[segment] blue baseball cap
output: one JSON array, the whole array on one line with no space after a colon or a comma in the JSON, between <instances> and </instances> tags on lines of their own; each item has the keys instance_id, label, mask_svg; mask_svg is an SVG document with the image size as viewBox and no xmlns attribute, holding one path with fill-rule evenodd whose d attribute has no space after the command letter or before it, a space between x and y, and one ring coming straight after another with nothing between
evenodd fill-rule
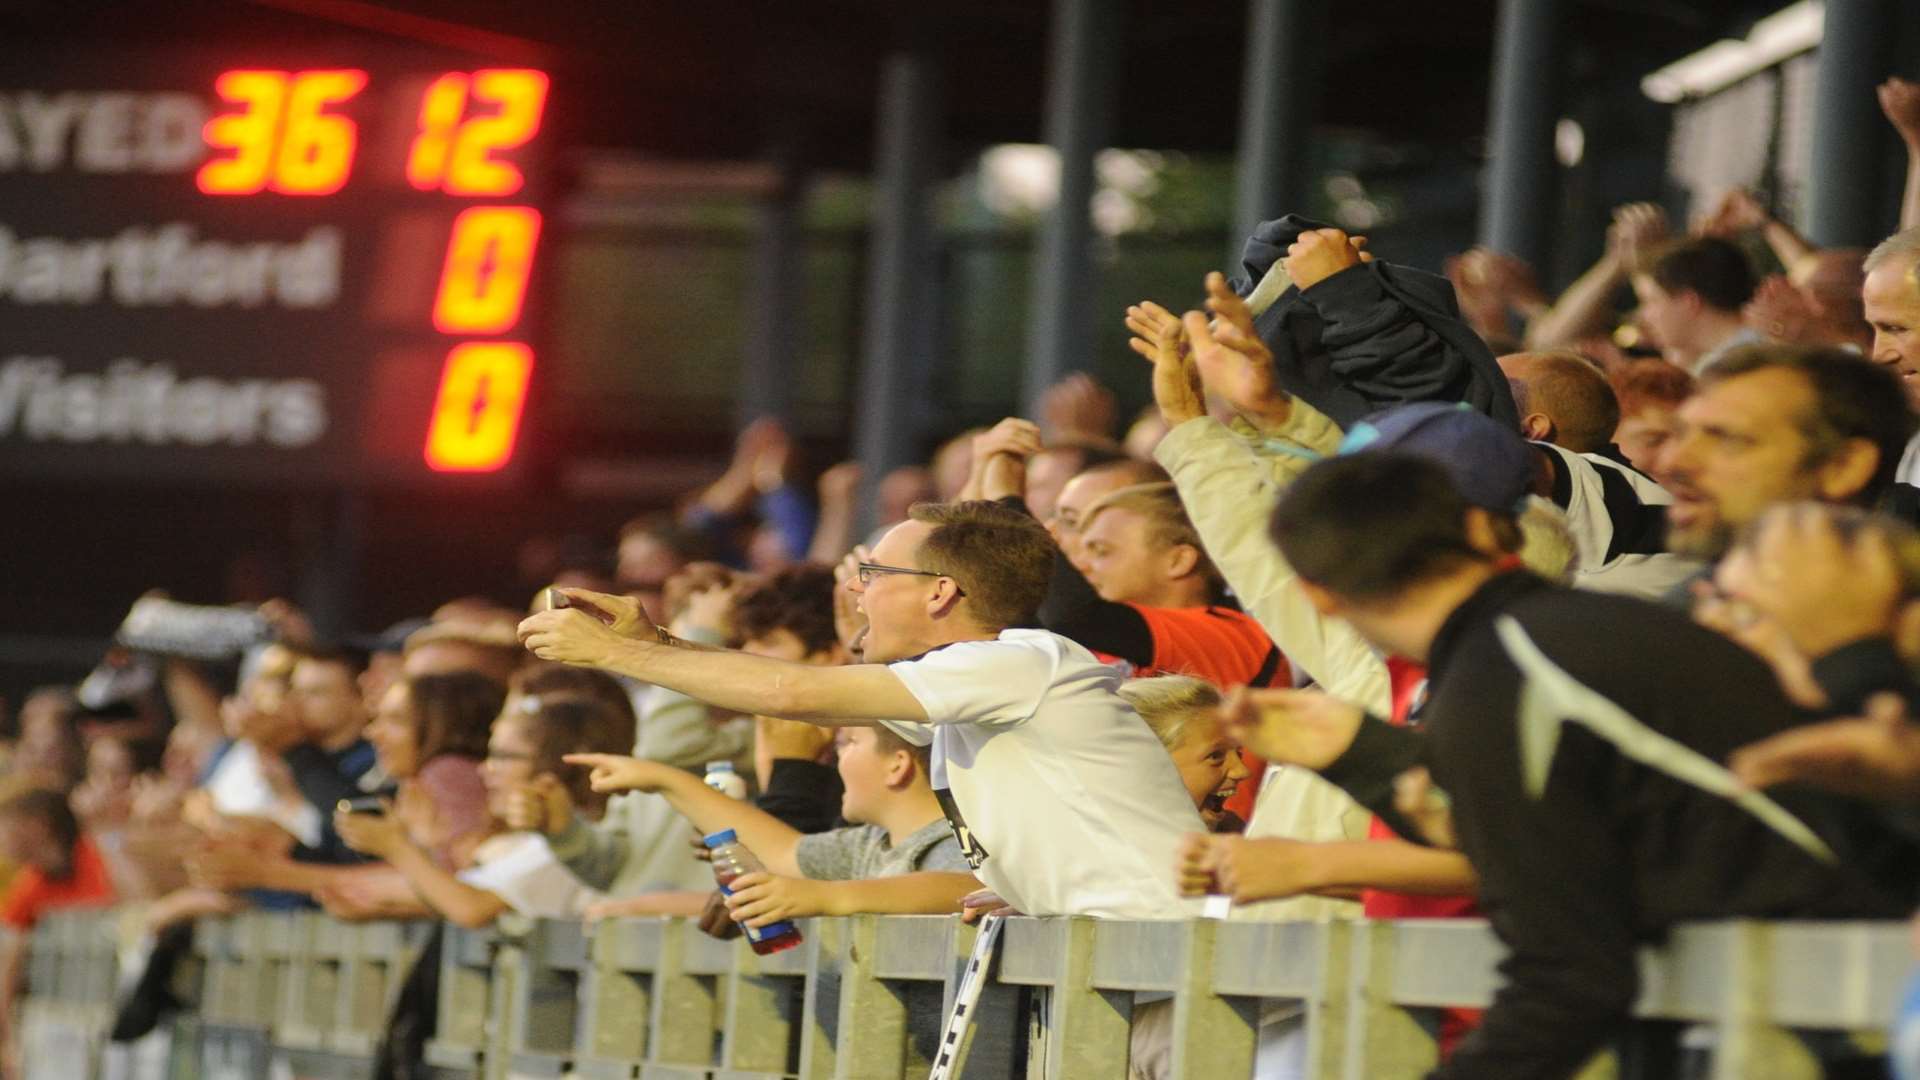
<instances>
[{"instance_id":1,"label":"blue baseball cap","mask_svg":"<svg viewBox=\"0 0 1920 1080\"><path fill-rule=\"evenodd\" d=\"M1463 403L1423 402L1398 406L1371 414L1351 426L1337 453L1342 455L1376 451L1402 452L1429 459L1445 469L1462 495L1475 506L1503 513L1519 513L1532 490L1536 467L1535 451L1520 435Z\"/></svg>"}]
</instances>

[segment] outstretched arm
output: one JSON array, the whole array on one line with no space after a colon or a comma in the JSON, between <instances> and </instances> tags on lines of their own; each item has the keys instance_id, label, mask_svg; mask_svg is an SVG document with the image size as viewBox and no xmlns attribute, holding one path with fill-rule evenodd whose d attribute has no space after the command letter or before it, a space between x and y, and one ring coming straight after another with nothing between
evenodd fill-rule
<instances>
[{"instance_id":1,"label":"outstretched arm","mask_svg":"<svg viewBox=\"0 0 1920 1080\"><path fill-rule=\"evenodd\" d=\"M608 623L574 607L537 613L519 624L520 640L539 658L623 674L685 694L723 709L838 726L856 726L862 720L928 721L927 712L888 667L876 664L827 667L775 660L728 650L697 650L619 632L623 621L640 634L651 626L642 613ZM630 599L577 590L565 590L568 595L597 606L636 605Z\"/></svg>"},{"instance_id":2,"label":"outstretched arm","mask_svg":"<svg viewBox=\"0 0 1920 1080\"><path fill-rule=\"evenodd\" d=\"M774 872L791 876L800 873L794 854L802 834L751 804L735 800L711 788L689 772L651 761L617 755L595 754L571 754L563 760L591 770L590 781L595 792L639 791L660 795L704 834L733 829L740 840Z\"/></svg>"},{"instance_id":3,"label":"outstretched arm","mask_svg":"<svg viewBox=\"0 0 1920 1080\"><path fill-rule=\"evenodd\" d=\"M334 827L347 847L385 861L402 874L419 897L448 920L467 929L488 926L510 906L498 895L460 881L409 839L400 823L391 813L363 814L335 811Z\"/></svg>"}]
</instances>

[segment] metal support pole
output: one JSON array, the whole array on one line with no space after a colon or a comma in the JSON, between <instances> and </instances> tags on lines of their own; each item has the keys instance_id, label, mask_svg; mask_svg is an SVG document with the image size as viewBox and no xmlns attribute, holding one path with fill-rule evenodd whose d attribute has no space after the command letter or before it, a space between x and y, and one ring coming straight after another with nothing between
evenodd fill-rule
<instances>
[{"instance_id":1,"label":"metal support pole","mask_svg":"<svg viewBox=\"0 0 1920 1080\"><path fill-rule=\"evenodd\" d=\"M1244 71L1234 214L1229 238L1228 267L1238 267L1243 243L1258 223L1303 208L1311 159L1312 125L1318 97L1320 69L1317 31L1324 17L1322 0L1251 0Z\"/></svg>"},{"instance_id":2,"label":"metal support pole","mask_svg":"<svg viewBox=\"0 0 1920 1080\"><path fill-rule=\"evenodd\" d=\"M1887 44L1897 36L1893 6L1885 0L1827 0L1823 33L1817 52L1807 223L1808 238L1818 246L1870 246L1884 237L1892 223L1881 219L1879 174L1889 129L1877 104L1874 87L1887 73Z\"/></svg>"},{"instance_id":3,"label":"metal support pole","mask_svg":"<svg viewBox=\"0 0 1920 1080\"><path fill-rule=\"evenodd\" d=\"M1022 399L1033 416L1044 390L1071 371L1089 366L1093 337L1093 274L1090 258L1092 235L1091 203L1096 190L1095 155L1108 144L1114 106L1114 86L1122 44L1118 6L1097 0L1054 0L1044 130L1060 161L1059 198L1042 225L1032 265L1032 310Z\"/></svg>"},{"instance_id":4,"label":"metal support pole","mask_svg":"<svg viewBox=\"0 0 1920 1080\"><path fill-rule=\"evenodd\" d=\"M781 178L778 186L757 207L758 235L753 257L753 298L743 361L737 417L740 426L766 415L791 423L793 388L798 376L803 293L802 254L802 225L805 178L791 151L781 150L773 154Z\"/></svg>"},{"instance_id":5,"label":"metal support pole","mask_svg":"<svg viewBox=\"0 0 1920 1080\"><path fill-rule=\"evenodd\" d=\"M866 469L860 506L870 509L877 484L886 472L914 461L932 357L923 353L923 329L931 319L932 229L929 210L930 190L936 170L940 122L939 81L934 59L926 53L904 52L889 56L883 66L879 106L880 122L875 204L869 244L867 293L872 303L866 312L856 437L857 456ZM864 534L875 522L863 519L856 535Z\"/></svg>"},{"instance_id":6,"label":"metal support pole","mask_svg":"<svg viewBox=\"0 0 1920 1080\"><path fill-rule=\"evenodd\" d=\"M1500 0L1489 126L1490 152L1480 233L1480 243L1520 258L1539 268L1550 258L1557 175L1554 141L1563 53L1565 0Z\"/></svg>"}]
</instances>

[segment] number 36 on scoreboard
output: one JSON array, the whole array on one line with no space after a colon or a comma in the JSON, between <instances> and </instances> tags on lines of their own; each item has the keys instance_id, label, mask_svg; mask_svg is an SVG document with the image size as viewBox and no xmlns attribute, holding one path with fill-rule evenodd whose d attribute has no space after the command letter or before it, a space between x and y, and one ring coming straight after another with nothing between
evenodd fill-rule
<instances>
[{"instance_id":1,"label":"number 36 on scoreboard","mask_svg":"<svg viewBox=\"0 0 1920 1080\"><path fill-rule=\"evenodd\" d=\"M208 195L251 195L266 191L289 196L324 196L340 191L352 175L360 136L355 121L337 110L367 88L366 70L328 69L295 72L245 69L225 72L215 80L215 95L234 108L207 121L203 137L214 155L197 170L197 187ZM404 180L415 189L469 199L512 196L526 185L521 167L501 156L527 144L539 132L550 81L545 73L528 68L442 73L422 93L415 131L405 156ZM423 453L427 466L439 472L491 472L503 467L512 457L533 359L529 347L512 341L468 341L454 344L445 361ZM509 334L520 322L542 217L530 206L482 205L463 210L453 221L431 317L435 331L454 336Z\"/></svg>"}]
</instances>

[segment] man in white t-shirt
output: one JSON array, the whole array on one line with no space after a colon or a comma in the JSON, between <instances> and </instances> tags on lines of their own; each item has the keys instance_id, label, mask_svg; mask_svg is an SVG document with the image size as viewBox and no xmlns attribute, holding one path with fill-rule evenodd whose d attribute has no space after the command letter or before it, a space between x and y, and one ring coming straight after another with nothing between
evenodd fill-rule
<instances>
[{"instance_id":1,"label":"man in white t-shirt","mask_svg":"<svg viewBox=\"0 0 1920 1080\"><path fill-rule=\"evenodd\" d=\"M631 675L734 711L833 724L877 722L932 751L932 782L980 878L1017 909L1033 915L1083 914L1127 918L1178 918L1198 913L1196 903L1178 898L1171 871L1181 835L1205 829L1168 755L1138 715L1115 693L1121 675L1069 640L1041 630L1008 628L1033 625L1053 564L1053 542L1034 518L986 502L921 505L885 535L850 586L869 620L864 665L825 668L686 646L655 628L636 600L568 589L577 606L535 614L520 625L521 640L539 657Z\"/></svg>"}]
</instances>

